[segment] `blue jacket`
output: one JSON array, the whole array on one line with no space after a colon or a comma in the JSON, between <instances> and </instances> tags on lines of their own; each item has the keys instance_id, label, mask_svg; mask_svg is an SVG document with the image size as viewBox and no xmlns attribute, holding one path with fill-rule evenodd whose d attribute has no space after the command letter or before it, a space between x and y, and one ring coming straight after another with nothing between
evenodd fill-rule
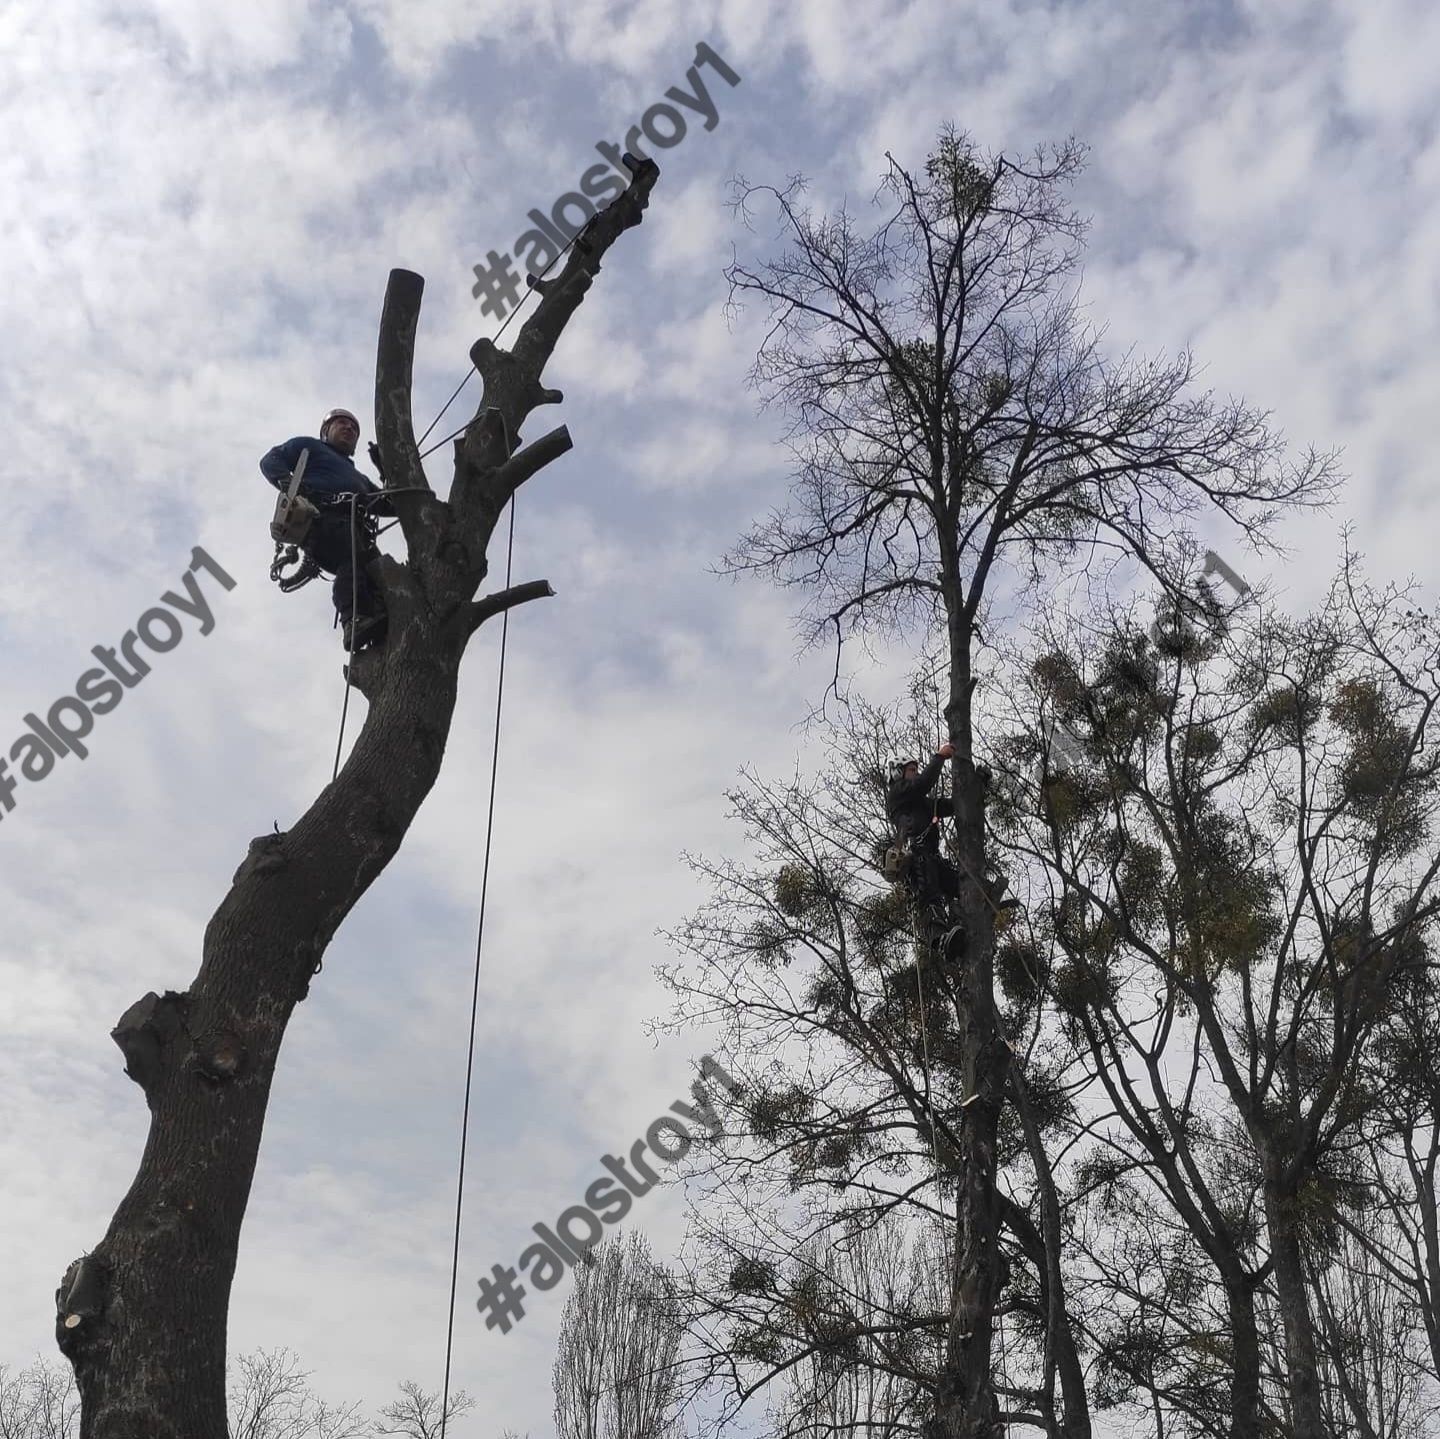
<instances>
[{"instance_id":1,"label":"blue jacket","mask_svg":"<svg viewBox=\"0 0 1440 1439\"><path fill-rule=\"evenodd\" d=\"M312 437L295 437L269 450L258 463L262 473L278 490L285 491L303 449L310 451L300 489L301 495L324 504L354 494L380 494L380 488L360 472L348 457L322 440ZM371 505L372 512L383 507ZM388 503L382 508L388 511Z\"/></svg>"}]
</instances>

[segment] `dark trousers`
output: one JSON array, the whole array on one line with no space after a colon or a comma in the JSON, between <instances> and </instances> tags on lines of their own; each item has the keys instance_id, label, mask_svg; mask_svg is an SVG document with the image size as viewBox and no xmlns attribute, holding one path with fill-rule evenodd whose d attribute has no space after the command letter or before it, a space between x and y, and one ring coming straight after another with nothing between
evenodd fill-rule
<instances>
[{"instance_id":1,"label":"dark trousers","mask_svg":"<svg viewBox=\"0 0 1440 1439\"><path fill-rule=\"evenodd\" d=\"M361 618L383 613L384 605L378 589L366 572L366 566L379 552L363 511L356 507L355 535L352 540L350 520L351 506L345 502L323 509L311 526L303 548L321 568L335 575L332 593L335 607L343 624L351 621L357 609Z\"/></svg>"},{"instance_id":2,"label":"dark trousers","mask_svg":"<svg viewBox=\"0 0 1440 1439\"><path fill-rule=\"evenodd\" d=\"M915 843L907 886L916 903L924 910L932 912L932 917L938 920L948 920L951 902L960 896L960 874L958 868L942 854L938 844L922 841Z\"/></svg>"}]
</instances>

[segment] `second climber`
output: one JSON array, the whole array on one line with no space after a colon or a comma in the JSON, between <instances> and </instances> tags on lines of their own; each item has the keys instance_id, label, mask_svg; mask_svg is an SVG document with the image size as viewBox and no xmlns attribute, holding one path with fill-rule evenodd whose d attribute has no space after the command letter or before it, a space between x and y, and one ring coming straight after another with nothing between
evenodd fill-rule
<instances>
[{"instance_id":1,"label":"second climber","mask_svg":"<svg viewBox=\"0 0 1440 1439\"><path fill-rule=\"evenodd\" d=\"M953 757L955 747L946 741L922 770L918 760L910 759L892 764L886 795L886 813L895 831L895 846L905 858L901 879L928 921L927 926L942 934L954 930L950 904L960 893L960 872L941 851L939 819L953 816L953 802L947 797L933 794L945 761Z\"/></svg>"}]
</instances>

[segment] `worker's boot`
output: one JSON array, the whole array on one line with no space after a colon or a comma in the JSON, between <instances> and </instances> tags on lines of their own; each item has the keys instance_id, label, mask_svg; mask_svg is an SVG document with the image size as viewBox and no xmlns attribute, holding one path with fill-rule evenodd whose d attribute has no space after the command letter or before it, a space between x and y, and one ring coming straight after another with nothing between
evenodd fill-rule
<instances>
[{"instance_id":1,"label":"worker's boot","mask_svg":"<svg viewBox=\"0 0 1440 1439\"><path fill-rule=\"evenodd\" d=\"M347 651L354 652L368 648L383 641L387 627L387 617L383 614L360 615L343 625L343 644Z\"/></svg>"}]
</instances>

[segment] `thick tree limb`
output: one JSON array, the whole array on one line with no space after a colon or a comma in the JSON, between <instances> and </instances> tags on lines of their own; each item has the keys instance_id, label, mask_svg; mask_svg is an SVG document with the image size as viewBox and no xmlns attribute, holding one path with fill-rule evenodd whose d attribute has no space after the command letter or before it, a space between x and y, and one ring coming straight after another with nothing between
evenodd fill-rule
<instances>
[{"instance_id":1,"label":"thick tree limb","mask_svg":"<svg viewBox=\"0 0 1440 1439\"><path fill-rule=\"evenodd\" d=\"M65 1345L81 1392L83 1439L225 1439L226 1318L239 1242L276 1063L289 1020L338 927L395 854L438 775L453 714L460 663L470 635L485 618L553 591L541 580L475 600L496 518L517 486L571 445L563 427L511 458L519 428L531 407L559 397L540 384L540 371L615 235L638 222L657 171L641 165L629 191L598 217L520 336L527 349L520 359L490 346L486 394L461 452L451 503L431 494L415 441L411 411L413 355L423 281L398 268L389 276L377 350L376 427L382 462L409 551L405 564L385 557L374 568L391 619L385 644L352 660L353 679L371 704L344 768L289 829L257 838L205 931L201 967L187 991L147 996L127 1011L114 1033L152 1111L150 1130L138 1173L91 1258L105 1285L67 1305L75 1272L57 1297Z\"/></svg>"},{"instance_id":2,"label":"thick tree limb","mask_svg":"<svg viewBox=\"0 0 1440 1439\"><path fill-rule=\"evenodd\" d=\"M473 633L481 624L499 614L521 604L540 598L553 597L555 593L548 580L537 580L508 588L485 597L469 606L469 632Z\"/></svg>"},{"instance_id":3,"label":"thick tree limb","mask_svg":"<svg viewBox=\"0 0 1440 1439\"><path fill-rule=\"evenodd\" d=\"M532 444L514 454L495 474L495 493L506 492L506 499L513 495L516 489L539 470L561 456L574 446L567 427L563 425L551 431Z\"/></svg>"},{"instance_id":4,"label":"thick tree limb","mask_svg":"<svg viewBox=\"0 0 1440 1439\"><path fill-rule=\"evenodd\" d=\"M522 424L534 407L560 401L560 392L541 385L541 375L562 330L590 287L606 252L622 232L640 223L659 172L652 160L632 164L632 181L625 193L596 215L577 236L558 278L545 284L535 310L522 325L512 351L503 351L487 338L476 341L470 356L483 382L483 393L477 409L477 418L489 407L503 416L511 443L518 443ZM471 425L458 449L451 500L466 527L476 523L486 540L515 487L499 475L511 452L495 431Z\"/></svg>"},{"instance_id":5,"label":"thick tree limb","mask_svg":"<svg viewBox=\"0 0 1440 1439\"><path fill-rule=\"evenodd\" d=\"M403 533L412 555L421 549L422 517L430 489L414 435L412 405L413 355L424 283L420 275L398 268L390 272L381 316L376 368L375 421L387 489L407 492L395 495L390 502L399 516Z\"/></svg>"}]
</instances>

